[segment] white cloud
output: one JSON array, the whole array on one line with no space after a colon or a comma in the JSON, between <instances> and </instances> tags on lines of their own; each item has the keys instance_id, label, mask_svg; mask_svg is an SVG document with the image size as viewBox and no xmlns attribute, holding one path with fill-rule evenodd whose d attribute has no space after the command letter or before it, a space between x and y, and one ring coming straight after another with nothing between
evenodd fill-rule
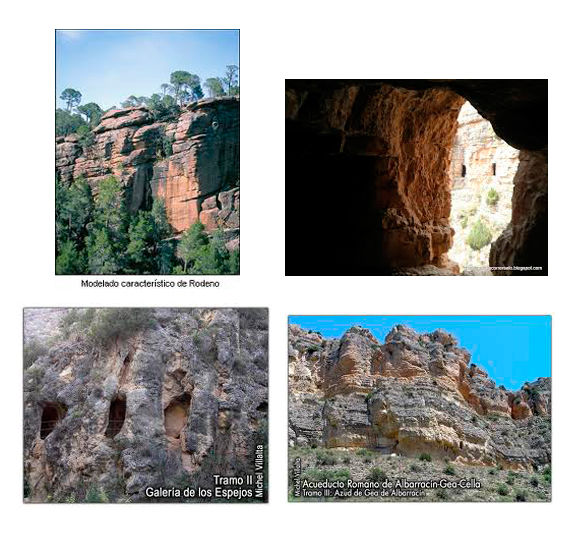
<instances>
[{"instance_id":1,"label":"white cloud","mask_svg":"<svg viewBox=\"0 0 570 533\"><path fill-rule=\"evenodd\" d=\"M59 35L67 40L76 40L80 38L82 33L82 30L56 30Z\"/></svg>"}]
</instances>

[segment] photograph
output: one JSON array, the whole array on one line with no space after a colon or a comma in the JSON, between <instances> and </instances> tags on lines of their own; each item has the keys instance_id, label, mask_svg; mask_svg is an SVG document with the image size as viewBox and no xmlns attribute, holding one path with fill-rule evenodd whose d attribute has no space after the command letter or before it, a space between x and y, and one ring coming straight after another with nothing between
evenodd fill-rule
<instances>
[{"instance_id":1,"label":"photograph","mask_svg":"<svg viewBox=\"0 0 570 533\"><path fill-rule=\"evenodd\" d=\"M289 411L289 501L427 502L551 502L551 316L427 316L290 316L288 335Z\"/></svg>"},{"instance_id":2,"label":"photograph","mask_svg":"<svg viewBox=\"0 0 570 533\"><path fill-rule=\"evenodd\" d=\"M286 235L286 275L473 276L548 275L548 79L355 80L328 79L287 79L285 83Z\"/></svg>"},{"instance_id":3,"label":"photograph","mask_svg":"<svg viewBox=\"0 0 570 533\"><path fill-rule=\"evenodd\" d=\"M23 482L25 503L264 503L268 501L268 309L255 308L25 308L24 313Z\"/></svg>"},{"instance_id":4,"label":"photograph","mask_svg":"<svg viewBox=\"0 0 570 533\"><path fill-rule=\"evenodd\" d=\"M55 272L59 275L238 275L240 271L240 116L239 30L56 30L55 147Z\"/></svg>"}]
</instances>

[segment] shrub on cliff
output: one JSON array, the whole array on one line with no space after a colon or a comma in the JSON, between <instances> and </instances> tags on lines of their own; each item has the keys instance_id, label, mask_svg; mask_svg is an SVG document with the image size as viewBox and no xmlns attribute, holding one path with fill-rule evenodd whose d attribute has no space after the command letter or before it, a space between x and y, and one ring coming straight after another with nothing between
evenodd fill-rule
<instances>
[{"instance_id":1,"label":"shrub on cliff","mask_svg":"<svg viewBox=\"0 0 570 533\"><path fill-rule=\"evenodd\" d=\"M32 365L38 358L48 353L48 348L45 343L43 343L35 339L34 339L24 345L23 354L24 365L24 369L26 369Z\"/></svg>"},{"instance_id":2,"label":"shrub on cliff","mask_svg":"<svg viewBox=\"0 0 570 533\"><path fill-rule=\"evenodd\" d=\"M367 477L371 481L377 482L381 482L388 478L386 474L383 470L378 467L373 467L370 471Z\"/></svg>"},{"instance_id":3,"label":"shrub on cliff","mask_svg":"<svg viewBox=\"0 0 570 533\"><path fill-rule=\"evenodd\" d=\"M500 495L504 496L508 494L509 493L509 489L506 485L502 484L497 487L497 493Z\"/></svg>"},{"instance_id":4,"label":"shrub on cliff","mask_svg":"<svg viewBox=\"0 0 570 533\"><path fill-rule=\"evenodd\" d=\"M489 206L496 206L498 202L499 198L499 195L497 191L493 188L492 188L488 191L486 201Z\"/></svg>"},{"instance_id":5,"label":"shrub on cliff","mask_svg":"<svg viewBox=\"0 0 570 533\"><path fill-rule=\"evenodd\" d=\"M487 226L480 218L473 226L467 238L467 243L472 249L477 251L486 246L491 242L492 236L490 229Z\"/></svg>"},{"instance_id":6,"label":"shrub on cliff","mask_svg":"<svg viewBox=\"0 0 570 533\"><path fill-rule=\"evenodd\" d=\"M86 149L94 144L94 135L88 125L82 125L75 131L78 136L78 143L82 149L84 154L86 153Z\"/></svg>"},{"instance_id":7,"label":"shrub on cliff","mask_svg":"<svg viewBox=\"0 0 570 533\"><path fill-rule=\"evenodd\" d=\"M88 330L88 338L94 345L104 346L112 341L127 338L139 331L145 329L153 324L153 309L145 308L109 308L97 310L93 317L92 322Z\"/></svg>"},{"instance_id":8,"label":"shrub on cliff","mask_svg":"<svg viewBox=\"0 0 570 533\"><path fill-rule=\"evenodd\" d=\"M318 465L326 465L331 466L337 464L337 460L333 452L329 451L318 450L316 454L316 461Z\"/></svg>"}]
</instances>

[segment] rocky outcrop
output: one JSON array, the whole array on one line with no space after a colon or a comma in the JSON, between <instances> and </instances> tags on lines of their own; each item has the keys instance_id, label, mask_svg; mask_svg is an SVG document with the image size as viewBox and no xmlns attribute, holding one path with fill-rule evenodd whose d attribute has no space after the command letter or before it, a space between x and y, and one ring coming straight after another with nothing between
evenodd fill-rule
<instances>
[{"instance_id":1,"label":"rocky outcrop","mask_svg":"<svg viewBox=\"0 0 570 533\"><path fill-rule=\"evenodd\" d=\"M93 142L83 149L80 139L75 135L56 138L56 175L64 182L69 182L80 175L84 175L95 192L99 181L110 175L117 177L124 187L126 204L132 212L149 206L151 196L164 198L169 221L176 232L182 232L199 219L210 232L219 227L230 233L233 239L239 232L239 97L226 97L197 101L183 108L179 117L170 121L156 121L145 106L111 110L103 115L100 124L93 129Z\"/></svg>"},{"instance_id":2,"label":"rocky outcrop","mask_svg":"<svg viewBox=\"0 0 570 533\"><path fill-rule=\"evenodd\" d=\"M490 255L490 264L499 268L492 273L499 275L528 274L547 274L548 238L548 205L546 177L548 173L547 151L520 151L520 164L514 179L514 191L512 201L512 219L503 233L491 246Z\"/></svg>"},{"instance_id":3,"label":"rocky outcrop","mask_svg":"<svg viewBox=\"0 0 570 533\"><path fill-rule=\"evenodd\" d=\"M353 326L338 340L325 339L318 334L290 325L289 332L289 437L291 446L363 447L408 456L428 453L433 457L471 464L504 466L510 468L526 468L550 462L550 378L541 378L533 383L527 383L520 391L512 392L497 386L484 370L470 363L470 352L460 347L453 336L441 330L428 334L419 334L405 326L395 326L381 345L368 330Z\"/></svg>"},{"instance_id":4,"label":"rocky outcrop","mask_svg":"<svg viewBox=\"0 0 570 533\"><path fill-rule=\"evenodd\" d=\"M492 124L496 133L512 147L529 151L533 157L546 156L547 134L547 82L543 80L289 80L286 85L286 144L287 274L368 274L393 273L399 269L431 266L457 272L446 256L452 242L453 232L449 222L451 199L449 165L459 110L466 99ZM502 262L521 267L526 260L544 269L533 273L546 273L546 211L547 177L545 167L532 171L521 164L513 193L513 206L529 196L535 199L521 222L512 221L512 252L498 245L490 266L500 266ZM318 253L320 261L311 260ZM509 237L508 228L503 240Z\"/></svg>"},{"instance_id":5,"label":"rocky outcrop","mask_svg":"<svg viewBox=\"0 0 570 533\"><path fill-rule=\"evenodd\" d=\"M72 311L55 323L53 309L29 310L25 312L26 342L43 346L40 354L24 374L24 472L29 501L82 501L94 492L112 501L144 501L146 487L213 486L212 476L253 474L256 445L266 445L267 411L267 311L255 309L181 309ZM44 317L51 326L51 332L37 325ZM133 316L145 321L136 328Z\"/></svg>"}]
</instances>

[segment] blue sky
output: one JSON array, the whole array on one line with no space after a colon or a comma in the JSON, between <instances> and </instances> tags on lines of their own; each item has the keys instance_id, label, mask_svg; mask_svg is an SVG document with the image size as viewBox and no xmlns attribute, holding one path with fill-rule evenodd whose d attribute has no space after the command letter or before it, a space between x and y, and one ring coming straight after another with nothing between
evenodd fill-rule
<instances>
[{"instance_id":1,"label":"blue sky","mask_svg":"<svg viewBox=\"0 0 570 533\"><path fill-rule=\"evenodd\" d=\"M70 87L80 91L83 95L81 103L96 102L104 109L117 105L132 94L136 96L149 96L155 92L160 93L160 84L169 82L170 73L176 70L185 70L199 75L203 82L208 77L223 77L226 65L232 64L239 65L239 30L57 30L56 35L56 94L58 107L65 107L59 96L64 89Z\"/></svg>"},{"instance_id":2,"label":"blue sky","mask_svg":"<svg viewBox=\"0 0 570 533\"><path fill-rule=\"evenodd\" d=\"M547 316L296 316L289 316L289 323L319 332L326 337L340 337L351 325L358 325L370 329L381 343L394 325L404 324L420 332L431 332L439 327L457 336L460 345L470 351L472 355L471 361L484 369L496 383L512 390L520 388L524 382L551 376L551 317Z\"/></svg>"}]
</instances>

